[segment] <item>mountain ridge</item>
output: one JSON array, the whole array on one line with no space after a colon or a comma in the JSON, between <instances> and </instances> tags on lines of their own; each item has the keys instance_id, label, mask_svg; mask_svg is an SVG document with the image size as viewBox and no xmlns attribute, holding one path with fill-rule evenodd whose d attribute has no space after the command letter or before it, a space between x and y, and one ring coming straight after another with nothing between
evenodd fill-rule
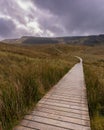
<instances>
[{"instance_id":1,"label":"mountain ridge","mask_svg":"<svg viewBox=\"0 0 104 130\"><path fill-rule=\"evenodd\" d=\"M99 34L101 35L97 35L81 36L72 36L56 37L42 37L26 36L22 36L21 38L15 39L5 39L0 42L7 43L8 43L15 44L13 43L18 44L61 44L59 43L68 44L72 44L77 45L75 44L80 45L92 45L90 46L101 44L101 45L103 44L104 46L104 34Z\"/></svg>"}]
</instances>

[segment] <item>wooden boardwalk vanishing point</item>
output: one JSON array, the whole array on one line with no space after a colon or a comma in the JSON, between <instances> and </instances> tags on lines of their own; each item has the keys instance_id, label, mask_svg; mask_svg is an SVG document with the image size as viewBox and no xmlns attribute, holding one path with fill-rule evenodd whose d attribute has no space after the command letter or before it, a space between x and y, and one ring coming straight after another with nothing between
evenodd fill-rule
<instances>
[{"instance_id":1,"label":"wooden boardwalk vanishing point","mask_svg":"<svg viewBox=\"0 0 104 130\"><path fill-rule=\"evenodd\" d=\"M84 80L83 70L82 61L80 57L80 63L78 63L61 79L45 96L39 101L37 105L34 109L30 115L26 115L23 120L14 130L91 130L90 125L90 120L89 116L87 100L85 83Z\"/></svg>"}]
</instances>

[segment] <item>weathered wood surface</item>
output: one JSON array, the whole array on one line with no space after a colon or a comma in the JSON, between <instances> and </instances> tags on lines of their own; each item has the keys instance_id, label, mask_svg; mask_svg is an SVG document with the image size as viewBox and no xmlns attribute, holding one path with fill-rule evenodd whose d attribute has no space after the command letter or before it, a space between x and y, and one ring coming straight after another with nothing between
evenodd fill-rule
<instances>
[{"instance_id":1,"label":"weathered wood surface","mask_svg":"<svg viewBox=\"0 0 104 130\"><path fill-rule=\"evenodd\" d=\"M80 63L76 64L57 84L40 100L35 108L31 113L30 115L26 115L23 120L14 130L91 130L90 125L90 121L88 109L87 98L86 93L86 89L84 79L83 70L82 61L80 58Z\"/></svg>"}]
</instances>

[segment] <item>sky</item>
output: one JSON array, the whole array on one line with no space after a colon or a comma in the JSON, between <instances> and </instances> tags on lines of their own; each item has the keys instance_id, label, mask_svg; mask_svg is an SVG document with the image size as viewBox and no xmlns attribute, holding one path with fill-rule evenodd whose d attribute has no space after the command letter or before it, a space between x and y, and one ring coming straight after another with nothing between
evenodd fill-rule
<instances>
[{"instance_id":1,"label":"sky","mask_svg":"<svg viewBox=\"0 0 104 130\"><path fill-rule=\"evenodd\" d=\"M0 39L11 38L17 38L23 36L41 36L48 37L67 36L73 36L90 35L103 34L104 32L104 0L0 0Z\"/></svg>"}]
</instances>

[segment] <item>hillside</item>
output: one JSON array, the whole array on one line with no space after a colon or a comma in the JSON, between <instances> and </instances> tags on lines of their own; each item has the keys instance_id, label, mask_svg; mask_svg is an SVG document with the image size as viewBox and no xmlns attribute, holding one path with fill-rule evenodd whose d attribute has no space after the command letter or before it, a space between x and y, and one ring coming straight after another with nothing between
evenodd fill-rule
<instances>
[{"instance_id":1,"label":"hillside","mask_svg":"<svg viewBox=\"0 0 104 130\"><path fill-rule=\"evenodd\" d=\"M48 38L44 37L38 37L28 36L24 36L18 39L6 39L1 42L7 43L11 43L24 44L45 44L54 43L58 43L59 42L58 39L54 38L50 38L46 37Z\"/></svg>"},{"instance_id":2,"label":"hillside","mask_svg":"<svg viewBox=\"0 0 104 130\"><path fill-rule=\"evenodd\" d=\"M66 44L67 42L67 44L82 45L89 45L91 46L99 44L102 45L100 44L104 44L104 35L102 34L103 35L99 35L83 36L79 36L67 37L69 36L65 37L52 37L54 38L50 37L52 38L46 37L38 37L28 36L24 36L18 39L6 39L1 42L5 43L9 43L14 44L12 43L19 44L54 44L61 43Z\"/></svg>"}]
</instances>

